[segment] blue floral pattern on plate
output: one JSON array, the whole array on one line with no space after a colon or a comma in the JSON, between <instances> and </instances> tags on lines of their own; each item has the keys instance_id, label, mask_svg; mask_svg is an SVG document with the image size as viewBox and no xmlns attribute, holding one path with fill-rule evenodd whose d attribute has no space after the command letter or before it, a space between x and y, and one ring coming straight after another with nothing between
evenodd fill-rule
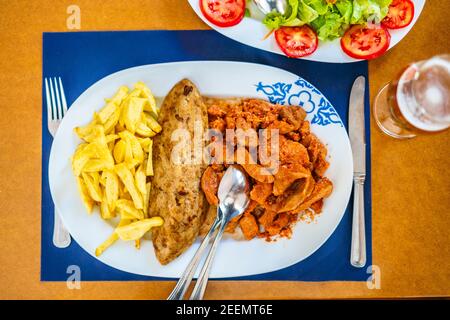
<instances>
[{"instance_id":1,"label":"blue floral pattern on plate","mask_svg":"<svg viewBox=\"0 0 450 320\"><path fill-rule=\"evenodd\" d=\"M301 106L307 113L313 124L324 126L335 124L342 126L344 126L337 112L328 100L323 96L321 92L308 82L300 77L298 80L293 83L278 82L273 84L267 84L260 82L256 85L256 91L264 94L271 103L294 105Z\"/></svg>"}]
</instances>

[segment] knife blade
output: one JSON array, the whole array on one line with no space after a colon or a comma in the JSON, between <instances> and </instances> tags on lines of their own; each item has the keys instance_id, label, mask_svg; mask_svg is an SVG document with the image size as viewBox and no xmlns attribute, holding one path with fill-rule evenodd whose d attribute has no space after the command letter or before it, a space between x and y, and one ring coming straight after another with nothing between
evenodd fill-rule
<instances>
[{"instance_id":1,"label":"knife blade","mask_svg":"<svg viewBox=\"0 0 450 320\"><path fill-rule=\"evenodd\" d=\"M365 76L359 76L354 82L350 95L349 106L349 135L351 144L354 167L354 173L360 173L365 174L366 170L365 147L365 129L364 106L365 84Z\"/></svg>"},{"instance_id":2,"label":"knife blade","mask_svg":"<svg viewBox=\"0 0 450 320\"><path fill-rule=\"evenodd\" d=\"M353 213L352 230L351 253L350 262L352 266L360 268L364 267L366 263L365 219L364 200L364 186L366 171L365 160L366 162L365 145L365 126L364 109L365 79L363 76L359 76L354 83L351 91L349 103L349 133L352 151L354 167L353 170L353 179L354 183L353 194Z\"/></svg>"}]
</instances>

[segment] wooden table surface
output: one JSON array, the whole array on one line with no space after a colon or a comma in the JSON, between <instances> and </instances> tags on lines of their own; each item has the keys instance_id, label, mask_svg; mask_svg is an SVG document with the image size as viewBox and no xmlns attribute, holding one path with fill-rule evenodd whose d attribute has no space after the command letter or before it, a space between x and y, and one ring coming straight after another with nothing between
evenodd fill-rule
<instances>
[{"instance_id":1,"label":"wooden table surface","mask_svg":"<svg viewBox=\"0 0 450 320\"><path fill-rule=\"evenodd\" d=\"M65 1L0 0L0 90L0 112L0 173L2 180L0 187L0 211L3 226L0 233L0 299L165 299L173 287L174 282L82 282L80 290L69 290L65 283L40 283L41 144L42 31L66 31L67 8L71 3L81 7L81 30L208 29L184 0L87 0ZM372 120L373 261L381 270L381 289L369 289L365 282L328 282L316 283L294 282L210 282L205 299L320 298L429 297L450 296L450 130L440 134L419 137L408 141L398 141L383 135ZM408 63L450 51L450 30L448 26L449 1L428 0L420 18L412 30L393 50L369 64L371 98L379 87L393 78Z\"/></svg>"}]
</instances>

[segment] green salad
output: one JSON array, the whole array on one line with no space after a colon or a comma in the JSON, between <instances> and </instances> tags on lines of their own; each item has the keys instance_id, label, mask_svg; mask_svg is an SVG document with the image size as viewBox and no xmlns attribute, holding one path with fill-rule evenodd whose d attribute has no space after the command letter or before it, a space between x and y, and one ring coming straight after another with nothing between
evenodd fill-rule
<instances>
[{"instance_id":1,"label":"green salad","mask_svg":"<svg viewBox=\"0 0 450 320\"><path fill-rule=\"evenodd\" d=\"M301 26L305 24L309 25L316 31L317 35L320 40L331 40L341 37L350 25L359 24L366 24L368 21L379 22L387 15L392 0L288 0L289 5L285 14L282 14L273 12L268 14L262 22L270 29L277 29L283 26Z\"/></svg>"},{"instance_id":2,"label":"green salad","mask_svg":"<svg viewBox=\"0 0 450 320\"><path fill-rule=\"evenodd\" d=\"M353 59L374 59L382 55L389 49L391 36L389 31L407 27L414 20L414 0L285 0L287 5L286 11L282 14L275 10L265 15L261 13L267 12L267 8L255 0L199 0L200 8L206 20L218 27L225 28L236 26L247 16L263 22L270 31L261 40L266 40L272 35L281 51L290 58L299 58L313 54L318 48L319 40L330 41L339 38L342 51ZM256 11L252 10L256 7Z\"/></svg>"}]
</instances>

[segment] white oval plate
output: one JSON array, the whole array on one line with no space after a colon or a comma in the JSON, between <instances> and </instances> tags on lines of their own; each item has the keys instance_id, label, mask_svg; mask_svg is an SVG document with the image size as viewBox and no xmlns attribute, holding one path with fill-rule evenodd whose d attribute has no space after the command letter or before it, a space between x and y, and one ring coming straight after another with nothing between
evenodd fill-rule
<instances>
[{"instance_id":1,"label":"white oval plate","mask_svg":"<svg viewBox=\"0 0 450 320\"><path fill-rule=\"evenodd\" d=\"M251 241L237 241L230 238L223 240L219 247L211 273L212 278L219 278L251 275L273 271L284 268L303 260L319 248L333 232L339 223L345 211L351 193L353 164L350 145L346 131L333 107L319 91L306 81L293 74L280 69L256 64L233 62L199 61L147 65L131 68L115 73L100 80L85 91L72 105L61 124L53 143L49 161L49 180L52 197L64 223L72 236L85 251L94 256L95 248L113 233L113 226L101 219L97 210L91 215L87 214L77 190L76 181L71 170L70 158L81 141L73 132L73 127L85 125L92 119L94 111L98 111L104 104L104 99L112 96L121 85L131 86L138 81L142 81L148 85L157 97L164 97L179 80L187 77L196 84L203 95L223 97L252 97L276 100L280 103L303 105L308 112L308 118L312 123L312 130L328 147L330 166L326 174L334 184L334 192L325 202L322 214L316 223L297 223L291 240L281 239L271 244L259 238ZM97 259L117 269L137 274L161 277L179 277L185 269L198 246L199 240L185 253L167 266L161 266L155 257L151 241L143 240L140 251L134 248L134 243L118 241Z\"/></svg>"},{"instance_id":2,"label":"white oval plate","mask_svg":"<svg viewBox=\"0 0 450 320\"><path fill-rule=\"evenodd\" d=\"M213 29L225 36L244 44L260 49L282 55L285 55L279 48L274 38L273 34L265 40L263 40L269 30L263 25L261 21L252 18L246 17L237 25L232 27L222 28L214 25L204 18L199 6L199 0L188 0L191 6L199 17L208 25ZM351 58L342 51L340 44L340 38L335 40L326 42L324 41L319 41L319 45L316 51L312 54L301 59L316 61L336 63L343 63L356 62L361 60ZM400 40L404 38L411 29L417 20L425 4L425 0L412 0L415 7L415 12L413 20L408 27L396 30L389 30L391 37L390 49L396 45Z\"/></svg>"}]
</instances>

